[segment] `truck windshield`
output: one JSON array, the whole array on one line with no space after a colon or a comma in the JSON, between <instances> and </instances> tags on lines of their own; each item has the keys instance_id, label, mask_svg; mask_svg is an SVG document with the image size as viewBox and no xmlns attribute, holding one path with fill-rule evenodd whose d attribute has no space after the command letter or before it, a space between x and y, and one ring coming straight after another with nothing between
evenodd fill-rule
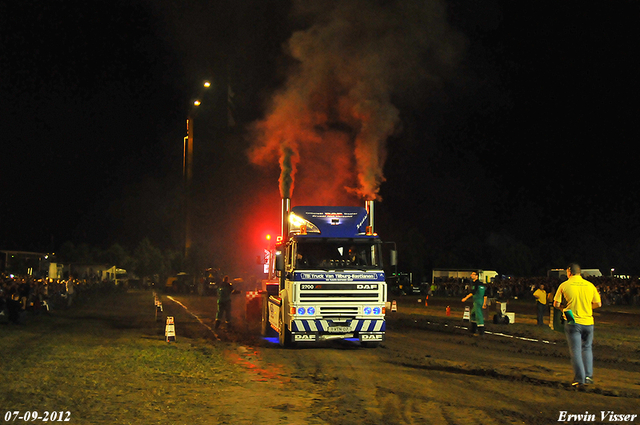
<instances>
[{"instance_id":1,"label":"truck windshield","mask_svg":"<svg viewBox=\"0 0 640 425\"><path fill-rule=\"evenodd\" d=\"M382 267L379 252L379 243L373 240L360 241L350 240L323 240L300 241L297 245L295 268L299 269L303 268L336 269L355 269L362 270Z\"/></svg>"}]
</instances>

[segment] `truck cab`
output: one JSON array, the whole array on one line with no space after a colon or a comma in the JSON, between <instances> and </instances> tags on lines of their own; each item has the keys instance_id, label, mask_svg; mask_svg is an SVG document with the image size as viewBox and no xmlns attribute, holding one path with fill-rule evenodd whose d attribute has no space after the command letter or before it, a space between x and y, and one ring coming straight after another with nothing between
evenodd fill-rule
<instances>
[{"instance_id":1,"label":"truck cab","mask_svg":"<svg viewBox=\"0 0 640 425\"><path fill-rule=\"evenodd\" d=\"M385 324L386 283L382 263L382 241L369 229L367 212L364 208L350 207L294 207L289 215L288 237L276 246L276 267L279 278L279 293L268 298L268 318L270 326L278 332L281 345L337 339L354 339L369 347L376 346L384 340Z\"/></svg>"}]
</instances>

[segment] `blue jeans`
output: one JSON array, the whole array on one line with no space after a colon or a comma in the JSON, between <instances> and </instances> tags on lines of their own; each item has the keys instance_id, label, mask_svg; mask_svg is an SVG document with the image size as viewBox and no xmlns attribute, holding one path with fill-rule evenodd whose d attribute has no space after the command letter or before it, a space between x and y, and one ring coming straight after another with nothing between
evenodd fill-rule
<instances>
[{"instance_id":1,"label":"blue jeans","mask_svg":"<svg viewBox=\"0 0 640 425\"><path fill-rule=\"evenodd\" d=\"M575 323L564 323L565 333L569 347L571 362L574 372L574 377L573 381L581 384L585 384L585 377L593 378L593 359L592 348L594 325L582 325Z\"/></svg>"},{"instance_id":2,"label":"blue jeans","mask_svg":"<svg viewBox=\"0 0 640 425\"><path fill-rule=\"evenodd\" d=\"M544 318L546 307L546 305L538 302L536 302L537 308L537 325L543 325L544 323Z\"/></svg>"}]
</instances>

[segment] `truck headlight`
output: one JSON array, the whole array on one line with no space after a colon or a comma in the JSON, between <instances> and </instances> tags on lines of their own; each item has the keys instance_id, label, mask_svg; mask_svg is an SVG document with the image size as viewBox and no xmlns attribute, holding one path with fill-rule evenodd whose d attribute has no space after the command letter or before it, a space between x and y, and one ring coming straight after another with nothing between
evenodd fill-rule
<instances>
[{"instance_id":1,"label":"truck headlight","mask_svg":"<svg viewBox=\"0 0 640 425\"><path fill-rule=\"evenodd\" d=\"M294 315L294 314L301 315L314 315L316 311L315 307L307 307L309 308L301 307L291 307L291 314Z\"/></svg>"}]
</instances>

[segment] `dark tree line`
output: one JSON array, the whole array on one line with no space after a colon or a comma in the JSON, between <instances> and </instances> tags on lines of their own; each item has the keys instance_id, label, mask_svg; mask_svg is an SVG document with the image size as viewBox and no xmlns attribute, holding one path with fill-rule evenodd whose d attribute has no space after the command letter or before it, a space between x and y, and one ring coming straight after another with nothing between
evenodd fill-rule
<instances>
[{"instance_id":1,"label":"dark tree line","mask_svg":"<svg viewBox=\"0 0 640 425\"><path fill-rule=\"evenodd\" d=\"M612 243L588 234L579 234L565 242L553 240L523 241L508 233L502 232L493 232L480 236L471 235L460 238L448 244L433 244L415 228L408 230L398 242L400 265L403 271L411 271L418 278L430 280L432 268L480 268L498 271L500 274L524 277L546 276L548 269L565 268L569 262L578 262L584 268L597 268L607 277L614 268L614 273L636 276L640 274L640 240L633 244L622 240L617 243Z\"/></svg>"},{"instance_id":2,"label":"dark tree line","mask_svg":"<svg viewBox=\"0 0 640 425\"><path fill-rule=\"evenodd\" d=\"M194 247L189 260L185 260L182 252L174 250L162 250L152 243L149 238L143 238L133 249L129 250L116 242L106 249L102 249L85 243L76 245L69 241L62 244L56 255L57 261L63 263L100 264L114 265L125 270L141 279L148 279L157 276L162 280L179 272L185 272L193 274L213 265L212 259L207 257L199 247Z\"/></svg>"}]
</instances>

